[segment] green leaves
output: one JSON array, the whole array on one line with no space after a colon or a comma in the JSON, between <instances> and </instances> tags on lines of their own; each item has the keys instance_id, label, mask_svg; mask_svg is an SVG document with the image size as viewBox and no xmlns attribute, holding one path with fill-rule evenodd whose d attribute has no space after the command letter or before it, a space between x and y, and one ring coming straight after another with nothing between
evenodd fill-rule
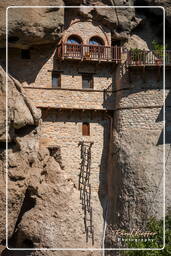
<instances>
[{"instance_id":1,"label":"green leaves","mask_svg":"<svg viewBox=\"0 0 171 256\"><path fill-rule=\"evenodd\" d=\"M128 244L128 248L161 248L163 243L163 220L159 220L159 221L154 218L152 218L148 221L147 225L147 229L152 232L156 232L157 234L154 239L154 241L140 242L129 242ZM166 228L166 232L165 236L166 242L165 248L163 250L159 250L141 251L126 251L125 250L124 255L129 256L171 256L171 216L166 216L165 222Z\"/></svg>"},{"instance_id":2,"label":"green leaves","mask_svg":"<svg viewBox=\"0 0 171 256\"><path fill-rule=\"evenodd\" d=\"M144 61L145 60L146 52L147 51L136 48L133 49L132 47L130 50L131 55L131 59L134 61Z\"/></svg>"},{"instance_id":3,"label":"green leaves","mask_svg":"<svg viewBox=\"0 0 171 256\"><path fill-rule=\"evenodd\" d=\"M162 51L167 49L167 45L160 44L155 40L152 41L152 45L154 49L154 50L158 51Z\"/></svg>"}]
</instances>

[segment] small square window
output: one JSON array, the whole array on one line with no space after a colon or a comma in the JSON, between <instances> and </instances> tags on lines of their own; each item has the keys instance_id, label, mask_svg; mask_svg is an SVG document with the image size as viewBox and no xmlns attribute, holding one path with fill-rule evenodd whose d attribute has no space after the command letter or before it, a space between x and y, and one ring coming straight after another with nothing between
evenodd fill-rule
<instances>
[{"instance_id":1,"label":"small square window","mask_svg":"<svg viewBox=\"0 0 171 256\"><path fill-rule=\"evenodd\" d=\"M61 88L61 74L60 73L52 72L52 88Z\"/></svg>"},{"instance_id":2,"label":"small square window","mask_svg":"<svg viewBox=\"0 0 171 256\"><path fill-rule=\"evenodd\" d=\"M86 122L85 121L82 125L82 135L85 136L90 136L90 124Z\"/></svg>"},{"instance_id":3,"label":"small square window","mask_svg":"<svg viewBox=\"0 0 171 256\"><path fill-rule=\"evenodd\" d=\"M91 88L93 88L93 75L91 74L83 74L82 77L82 88L86 89Z\"/></svg>"},{"instance_id":4,"label":"small square window","mask_svg":"<svg viewBox=\"0 0 171 256\"><path fill-rule=\"evenodd\" d=\"M28 49L21 49L21 58L24 59L30 59L31 58L30 54L30 50Z\"/></svg>"}]
</instances>

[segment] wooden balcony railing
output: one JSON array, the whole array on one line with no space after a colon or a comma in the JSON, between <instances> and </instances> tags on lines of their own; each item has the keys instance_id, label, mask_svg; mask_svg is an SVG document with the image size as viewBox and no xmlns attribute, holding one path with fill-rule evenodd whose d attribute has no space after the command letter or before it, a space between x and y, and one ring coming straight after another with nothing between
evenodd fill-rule
<instances>
[{"instance_id":1,"label":"wooden balcony railing","mask_svg":"<svg viewBox=\"0 0 171 256\"><path fill-rule=\"evenodd\" d=\"M93 45L73 44L63 43L59 45L58 44L57 53L57 58L62 59L75 59L82 60L101 61L106 61L118 63L121 62L121 47L113 46L99 46Z\"/></svg>"},{"instance_id":2,"label":"wooden balcony railing","mask_svg":"<svg viewBox=\"0 0 171 256\"><path fill-rule=\"evenodd\" d=\"M100 61L113 62L117 63L121 63L122 51L122 47L114 46L101 46L91 45L75 44L61 43L57 48L57 58L60 59L72 59L81 60ZM132 49L134 50L123 51L125 52L123 53L127 55L126 59L127 58L126 62L127 66L139 66L143 65L150 66L162 66L163 64L163 51L159 51L151 50L153 51L140 50L136 51L138 50ZM165 62L166 66L171 66L171 50L167 50L165 53Z\"/></svg>"},{"instance_id":3,"label":"wooden balcony railing","mask_svg":"<svg viewBox=\"0 0 171 256\"><path fill-rule=\"evenodd\" d=\"M154 51L156 50L151 51L141 50L137 51L133 50L129 50L131 51L128 51L127 64L129 66L139 66L143 65L150 66L162 66L163 64L163 51ZM166 66L171 66L171 52L170 50L166 50L168 51L165 51L165 62Z\"/></svg>"}]
</instances>

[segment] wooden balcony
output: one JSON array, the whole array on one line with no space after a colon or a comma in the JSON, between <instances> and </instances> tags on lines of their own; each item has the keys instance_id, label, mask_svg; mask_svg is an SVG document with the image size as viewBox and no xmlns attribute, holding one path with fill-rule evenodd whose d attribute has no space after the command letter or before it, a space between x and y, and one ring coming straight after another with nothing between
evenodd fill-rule
<instances>
[{"instance_id":1,"label":"wooden balcony","mask_svg":"<svg viewBox=\"0 0 171 256\"><path fill-rule=\"evenodd\" d=\"M121 61L121 47L113 46L101 46L91 45L75 44L61 43L57 48L57 58L60 59L71 59L85 61L95 61L102 62L100 61L107 62L120 63Z\"/></svg>"},{"instance_id":2,"label":"wooden balcony","mask_svg":"<svg viewBox=\"0 0 171 256\"><path fill-rule=\"evenodd\" d=\"M127 64L127 66L133 67L133 66L137 67L135 66L163 66L164 63L163 58L163 51L151 51L141 50L137 51L133 50L129 50L131 51L128 51ZM165 53L165 65L167 66L171 66L171 51L169 50L168 49Z\"/></svg>"}]
</instances>

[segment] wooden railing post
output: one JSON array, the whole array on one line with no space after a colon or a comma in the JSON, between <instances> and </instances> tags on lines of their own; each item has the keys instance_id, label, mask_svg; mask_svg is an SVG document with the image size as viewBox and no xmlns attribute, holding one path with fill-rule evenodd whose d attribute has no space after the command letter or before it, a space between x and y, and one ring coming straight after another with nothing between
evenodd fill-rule
<instances>
[{"instance_id":1,"label":"wooden railing post","mask_svg":"<svg viewBox=\"0 0 171 256\"><path fill-rule=\"evenodd\" d=\"M62 41L61 46L61 57L64 58L64 43Z\"/></svg>"},{"instance_id":2,"label":"wooden railing post","mask_svg":"<svg viewBox=\"0 0 171 256\"><path fill-rule=\"evenodd\" d=\"M112 62L114 59L114 48L115 47L111 46L111 51L110 51Z\"/></svg>"},{"instance_id":3,"label":"wooden railing post","mask_svg":"<svg viewBox=\"0 0 171 256\"><path fill-rule=\"evenodd\" d=\"M116 62L117 63L121 61L121 47L115 46L94 45L72 44L71 44L70 44L62 42L61 43L58 47L58 57L62 58L62 59L66 58L81 59L83 60L85 58L91 60L98 61L102 60L105 61L109 61Z\"/></svg>"},{"instance_id":4,"label":"wooden railing post","mask_svg":"<svg viewBox=\"0 0 171 256\"><path fill-rule=\"evenodd\" d=\"M81 44L80 47L80 55L82 56L80 56L82 60L83 58L83 44Z\"/></svg>"},{"instance_id":5,"label":"wooden railing post","mask_svg":"<svg viewBox=\"0 0 171 256\"><path fill-rule=\"evenodd\" d=\"M73 44L69 44L62 42L57 46L56 54L57 58L62 58L62 59L66 58L81 59L86 59L100 61L100 60L107 61L111 61L117 63L121 62L122 52L122 47L116 46L93 45L87 45L79 44L81 45ZM164 61L163 52L154 50L150 51L144 50L140 50L139 52L132 50L127 51L127 56L126 61L127 65L149 65L147 64L156 65L162 65ZM166 65L171 65L171 51L167 50L165 53L165 59Z\"/></svg>"}]
</instances>

